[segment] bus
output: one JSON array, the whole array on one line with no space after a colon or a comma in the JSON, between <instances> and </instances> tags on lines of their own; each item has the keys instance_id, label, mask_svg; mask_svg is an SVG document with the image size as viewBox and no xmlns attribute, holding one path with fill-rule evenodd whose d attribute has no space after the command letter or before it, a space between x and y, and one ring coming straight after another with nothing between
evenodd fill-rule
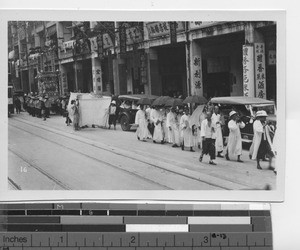
<instances>
[{"instance_id":1,"label":"bus","mask_svg":"<svg viewBox=\"0 0 300 250\"><path fill-rule=\"evenodd\" d=\"M9 115L14 113L14 107L13 92L13 86L8 86L8 116L11 116Z\"/></svg>"}]
</instances>

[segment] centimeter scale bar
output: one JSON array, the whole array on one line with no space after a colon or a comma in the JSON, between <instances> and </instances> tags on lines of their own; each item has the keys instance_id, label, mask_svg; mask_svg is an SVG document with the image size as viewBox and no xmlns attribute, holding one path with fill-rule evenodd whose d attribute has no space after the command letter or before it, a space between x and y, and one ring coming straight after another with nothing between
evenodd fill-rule
<instances>
[{"instance_id":1,"label":"centimeter scale bar","mask_svg":"<svg viewBox=\"0 0 300 250\"><path fill-rule=\"evenodd\" d=\"M18 204L0 204L0 250L37 249L45 250L56 249L74 249L79 250L98 249L109 250L116 249L138 250L149 249L163 250L180 249L185 250L204 249L233 250L272 250L272 233L270 207L266 204L198 204L194 205L188 204L168 204L88 203L40 203L36 204L28 203Z\"/></svg>"}]
</instances>

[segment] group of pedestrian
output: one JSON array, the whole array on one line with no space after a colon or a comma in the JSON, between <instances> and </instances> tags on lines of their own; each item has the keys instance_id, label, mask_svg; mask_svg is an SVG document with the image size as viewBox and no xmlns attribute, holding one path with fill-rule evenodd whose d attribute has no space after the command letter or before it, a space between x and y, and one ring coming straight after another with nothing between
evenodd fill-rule
<instances>
[{"instance_id":1,"label":"group of pedestrian","mask_svg":"<svg viewBox=\"0 0 300 250\"><path fill-rule=\"evenodd\" d=\"M39 118L43 118L44 121L51 116L50 115L51 102L49 99L48 95L39 96L36 92L34 95L31 91L31 93L27 95L25 95L25 103L24 107L26 110L31 116Z\"/></svg>"},{"instance_id":2,"label":"group of pedestrian","mask_svg":"<svg viewBox=\"0 0 300 250\"><path fill-rule=\"evenodd\" d=\"M244 163L241 158L242 152L242 143L241 130L246 125L235 110L230 111L227 125L222 114L221 114L218 106L207 105L199 117L199 121L195 123L191 121L190 109L188 107L181 109L177 107L168 109L161 106L151 107L146 105L141 105L136 114L135 122L138 126L136 133L138 140L145 141L152 139L153 143L171 143L173 147L179 147L183 150L188 147L191 152L195 152L194 148L198 146L202 150L199 159L201 163L205 155L209 155L209 165L216 165L215 161L216 157L224 158L229 161L234 160L240 163ZM257 112L253 125L254 135L253 142L250 151L250 158L257 161L257 168L262 169L260 165L260 160L269 159L270 164L269 169L276 173L275 169L271 165L272 158L274 157L274 150L273 145L274 129L271 128L266 121L267 113L262 110ZM229 134L226 140L223 136L223 130L224 126L228 126Z\"/></svg>"}]
</instances>

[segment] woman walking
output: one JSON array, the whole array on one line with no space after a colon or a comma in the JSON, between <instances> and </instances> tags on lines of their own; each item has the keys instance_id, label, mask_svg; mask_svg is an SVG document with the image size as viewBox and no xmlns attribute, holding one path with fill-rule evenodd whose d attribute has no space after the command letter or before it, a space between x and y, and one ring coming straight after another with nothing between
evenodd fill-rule
<instances>
[{"instance_id":1,"label":"woman walking","mask_svg":"<svg viewBox=\"0 0 300 250\"><path fill-rule=\"evenodd\" d=\"M78 100L72 100L71 103L71 107L73 118L73 126L75 131L78 131L79 129L79 107L78 107L79 105L77 101Z\"/></svg>"}]
</instances>

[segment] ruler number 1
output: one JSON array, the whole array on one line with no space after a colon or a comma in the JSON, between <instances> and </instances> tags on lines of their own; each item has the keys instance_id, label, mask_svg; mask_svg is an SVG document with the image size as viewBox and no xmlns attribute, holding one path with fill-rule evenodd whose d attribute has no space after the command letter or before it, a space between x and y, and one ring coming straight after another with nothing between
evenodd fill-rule
<instances>
[{"instance_id":1,"label":"ruler number 1","mask_svg":"<svg viewBox=\"0 0 300 250\"><path fill-rule=\"evenodd\" d=\"M135 239L136 241L135 236L131 236L131 240L130 243L135 244Z\"/></svg>"}]
</instances>

